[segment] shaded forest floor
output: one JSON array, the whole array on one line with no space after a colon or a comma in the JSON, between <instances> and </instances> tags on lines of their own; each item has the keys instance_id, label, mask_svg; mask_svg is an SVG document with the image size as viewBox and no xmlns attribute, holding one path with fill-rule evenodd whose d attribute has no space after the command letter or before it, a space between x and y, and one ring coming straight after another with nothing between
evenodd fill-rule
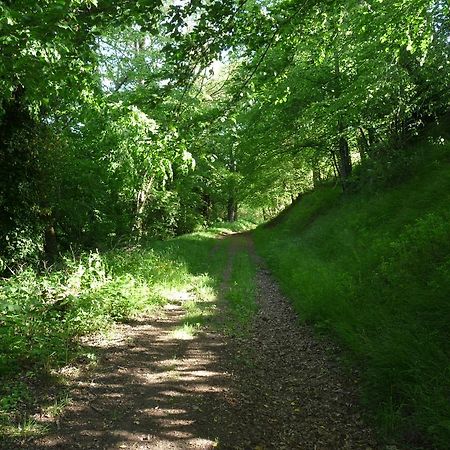
<instances>
[{"instance_id":1,"label":"shaded forest floor","mask_svg":"<svg viewBox=\"0 0 450 450\"><path fill-rule=\"evenodd\" d=\"M46 427L40 438L28 438L8 444L8 448L45 449L122 449L200 449L219 448L242 449L379 449L372 432L364 423L358 401L357 375L344 372L339 362L339 351L332 343L315 338L310 328L299 324L296 315L261 260L255 254L251 237L246 234L236 234L217 241L209 252L209 267L221 267L220 282L214 295L199 295L193 300L193 291L179 292L156 314L142 317L117 326L108 338L91 338L85 343L98 355L99 361L97 365L68 377L67 400L58 413L50 416L37 411L33 419Z\"/></svg>"}]
</instances>

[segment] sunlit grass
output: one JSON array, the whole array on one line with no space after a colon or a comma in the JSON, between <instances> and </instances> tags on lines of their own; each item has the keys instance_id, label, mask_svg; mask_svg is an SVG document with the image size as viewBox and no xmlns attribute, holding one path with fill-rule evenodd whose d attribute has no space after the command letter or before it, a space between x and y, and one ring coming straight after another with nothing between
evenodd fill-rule
<instances>
[{"instance_id":1,"label":"sunlit grass","mask_svg":"<svg viewBox=\"0 0 450 450\"><path fill-rule=\"evenodd\" d=\"M115 321L124 321L147 314L164 314L160 307L174 302L186 312L182 325L172 333L174 339L190 339L212 319L215 313L215 301L226 257L226 243L216 241L216 232L203 231L166 241L150 242L134 248L117 250L103 254L93 253L77 258L67 257L65 269L42 275L25 272L0 283L0 301L8 308L0 334L0 375L3 370L3 388L0 384L0 436L10 439L26 435L37 435L45 431L40 425L32 421L25 421L23 413L35 399L27 398L27 386L18 381L18 377L26 368L39 376L49 372L65 378L77 373L77 357L89 364L96 362L95 354L90 355L82 347L83 336L98 334L96 340L108 345L108 333L114 333L111 327ZM46 406L49 415L57 415L65 406L64 398Z\"/></svg>"},{"instance_id":2,"label":"sunlit grass","mask_svg":"<svg viewBox=\"0 0 450 450\"><path fill-rule=\"evenodd\" d=\"M36 437L41 436L46 434L48 430L48 426L39 422L31 418L27 418L22 421L16 425L9 424L1 428L2 434L10 439L22 439L32 437Z\"/></svg>"},{"instance_id":3,"label":"sunlit grass","mask_svg":"<svg viewBox=\"0 0 450 450\"><path fill-rule=\"evenodd\" d=\"M176 328L172 333L172 335L174 339L183 340L190 340L194 339L195 336L199 329L199 326L188 324L186 323L181 326Z\"/></svg>"},{"instance_id":4,"label":"sunlit grass","mask_svg":"<svg viewBox=\"0 0 450 450\"><path fill-rule=\"evenodd\" d=\"M210 226L208 231L211 232L216 233L220 235L227 235L233 233L237 233L247 231L254 229L257 225L257 223L249 220L239 220L235 222L218 222Z\"/></svg>"},{"instance_id":5,"label":"sunlit grass","mask_svg":"<svg viewBox=\"0 0 450 450\"><path fill-rule=\"evenodd\" d=\"M71 399L69 395L67 394L59 398L54 400L52 404L47 406L42 409L42 413L47 416L51 418L55 418L61 415L66 407L71 404Z\"/></svg>"},{"instance_id":6,"label":"sunlit grass","mask_svg":"<svg viewBox=\"0 0 450 450\"><path fill-rule=\"evenodd\" d=\"M256 271L255 266L250 256L245 250L236 254L233 263L228 292L226 294L229 315L227 319L226 324L228 331L234 334L241 334L247 332L256 311L257 307L255 299L256 291L255 281Z\"/></svg>"},{"instance_id":7,"label":"sunlit grass","mask_svg":"<svg viewBox=\"0 0 450 450\"><path fill-rule=\"evenodd\" d=\"M159 292L162 298L169 302L186 302L192 299L192 293L188 291L188 288L175 288L160 288Z\"/></svg>"}]
</instances>

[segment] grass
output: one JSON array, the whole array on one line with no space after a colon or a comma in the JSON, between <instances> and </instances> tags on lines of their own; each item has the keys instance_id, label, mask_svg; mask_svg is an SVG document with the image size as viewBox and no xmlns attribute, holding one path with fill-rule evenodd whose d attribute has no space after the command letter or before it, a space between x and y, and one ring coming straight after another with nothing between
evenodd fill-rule
<instances>
[{"instance_id":1,"label":"grass","mask_svg":"<svg viewBox=\"0 0 450 450\"><path fill-rule=\"evenodd\" d=\"M228 315L228 319L226 322L227 331L233 334L246 334L257 309L255 298L255 283L256 269L249 253L243 251L236 254L234 258L229 285L229 289L226 295Z\"/></svg>"},{"instance_id":2,"label":"grass","mask_svg":"<svg viewBox=\"0 0 450 450\"><path fill-rule=\"evenodd\" d=\"M254 229L257 225L256 221L246 219L242 219L234 222L218 222L208 227L208 232L213 233L222 234L220 233L228 234L231 232L241 232L249 230Z\"/></svg>"},{"instance_id":3,"label":"grass","mask_svg":"<svg viewBox=\"0 0 450 450\"><path fill-rule=\"evenodd\" d=\"M285 292L292 300L302 319L315 324L318 330L331 334L347 349L350 361L361 366L364 386L364 399L386 440L399 442L407 448L447 449L450 445L450 213L450 183L449 144L437 150L422 142L422 151L429 154L416 169L416 175L401 183L375 191L342 196L338 188L326 187L305 196L281 222L271 227L260 227L255 233L256 246L279 280Z\"/></svg>"},{"instance_id":4,"label":"grass","mask_svg":"<svg viewBox=\"0 0 450 450\"><path fill-rule=\"evenodd\" d=\"M49 417L54 418L55 418L61 415L64 411L67 406L71 404L71 400L68 393L61 397L56 399L51 404L44 408L43 409L43 413Z\"/></svg>"}]
</instances>

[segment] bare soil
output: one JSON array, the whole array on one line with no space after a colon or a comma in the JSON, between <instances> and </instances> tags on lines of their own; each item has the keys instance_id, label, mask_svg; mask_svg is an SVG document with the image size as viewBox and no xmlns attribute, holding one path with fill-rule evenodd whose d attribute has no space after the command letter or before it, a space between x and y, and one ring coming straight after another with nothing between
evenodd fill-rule
<instances>
[{"instance_id":1,"label":"bare soil","mask_svg":"<svg viewBox=\"0 0 450 450\"><path fill-rule=\"evenodd\" d=\"M231 235L229 261L224 271L220 307L226 315L226 297L234 254L243 251L250 252L257 266L257 300L259 309L249 333L232 337L211 327L203 330L190 339L177 337L172 331L181 325L185 313L181 301L167 305L161 317L146 317L117 327L116 338L99 350L100 364L93 370L76 377L70 387L72 401L59 418L50 423L50 430L47 436L14 448L45 449L297 449L305 450L379 449L373 433L363 422L363 412L358 402L357 377L342 370L338 359L339 351L332 343L317 338L309 327L300 324L297 316L262 262L255 254L250 235Z\"/></svg>"}]
</instances>

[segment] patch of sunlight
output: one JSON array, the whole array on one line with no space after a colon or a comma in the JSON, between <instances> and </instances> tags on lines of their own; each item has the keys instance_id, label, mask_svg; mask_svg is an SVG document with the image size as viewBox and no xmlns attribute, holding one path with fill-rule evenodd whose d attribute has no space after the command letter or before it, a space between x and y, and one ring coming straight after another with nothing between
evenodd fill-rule
<instances>
[{"instance_id":1,"label":"patch of sunlight","mask_svg":"<svg viewBox=\"0 0 450 450\"><path fill-rule=\"evenodd\" d=\"M180 377L180 372L176 370L172 371L171 371L166 374L166 379L173 381L179 381Z\"/></svg>"},{"instance_id":2,"label":"patch of sunlight","mask_svg":"<svg viewBox=\"0 0 450 450\"><path fill-rule=\"evenodd\" d=\"M224 387L219 385L220 386L212 386L211 383L200 383L198 378L193 379L195 380L191 380L196 382L194 388L187 388L185 389L186 393L192 393L196 395L205 394L209 394L215 392L217 393L224 392ZM190 380L185 378L183 380L184 382L188 382Z\"/></svg>"},{"instance_id":3,"label":"patch of sunlight","mask_svg":"<svg viewBox=\"0 0 450 450\"><path fill-rule=\"evenodd\" d=\"M39 423L35 420L31 418L28 418L19 424L14 426L7 426L2 429L2 434L6 434L4 435L15 438L21 438L34 437L41 436L48 432L49 427L43 424Z\"/></svg>"},{"instance_id":4,"label":"patch of sunlight","mask_svg":"<svg viewBox=\"0 0 450 450\"><path fill-rule=\"evenodd\" d=\"M189 439L193 437L193 436L191 433L183 431L175 430L167 430L166 433L167 437L178 440L181 439Z\"/></svg>"},{"instance_id":5,"label":"patch of sunlight","mask_svg":"<svg viewBox=\"0 0 450 450\"><path fill-rule=\"evenodd\" d=\"M48 416L52 418L55 418L61 415L65 409L71 402L72 401L70 397L66 394L65 396L59 399L55 400L53 404L43 408L43 413Z\"/></svg>"},{"instance_id":6,"label":"patch of sunlight","mask_svg":"<svg viewBox=\"0 0 450 450\"><path fill-rule=\"evenodd\" d=\"M166 300L170 302L177 302L175 301L183 302L188 301L192 299L192 294L193 293L189 292L189 288L180 289L178 288L164 288L159 291L160 295Z\"/></svg>"},{"instance_id":7,"label":"patch of sunlight","mask_svg":"<svg viewBox=\"0 0 450 450\"><path fill-rule=\"evenodd\" d=\"M200 299L204 302L215 302L217 299L217 292L210 286L204 286L199 288L199 292L198 294Z\"/></svg>"},{"instance_id":8,"label":"patch of sunlight","mask_svg":"<svg viewBox=\"0 0 450 450\"><path fill-rule=\"evenodd\" d=\"M181 327L179 327L175 329L172 333L172 337L175 339L180 340L190 340L194 339L195 335L199 328L197 324L193 325L189 324L185 324Z\"/></svg>"},{"instance_id":9,"label":"patch of sunlight","mask_svg":"<svg viewBox=\"0 0 450 450\"><path fill-rule=\"evenodd\" d=\"M214 301L216 298L216 293L212 286L214 283L210 276L205 274L195 277L193 290L194 290L196 298L203 301Z\"/></svg>"},{"instance_id":10,"label":"patch of sunlight","mask_svg":"<svg viewBox=\"0 0 450 450\"><path fill-rule=\"evenodd\" d=\"M206 274L190 277L189 283L184 282L182 285L170 286L163 284L155 287L155 289L162 298L167 302L177 302L184 303L198 301L213 301L215 298L215 294L214 290L211 286L212 282L210 276Z\"/></svg>"},{"instance_id":11,"label":"patch of sunlight","mask_svg":"<svg viewBox=\"0 0 450 450\"><path fill-rule=\"evenodd\" d=\"M120 345L126 344L126 340L122 330L121 330L116 327L112 327L100 333L95 334L90 337L81 338L82 342L92 347L99 348L104 348L109 347L113 345L119 346ZM93 363L97 363L97 358L95 353L89 352L84 352L84 357L88 360Z\"/></svg>"},{"instance_id":12,"label":"patch of sunlight","mask_svg":"<svg viewBox=\"0 0 450 450\"><path fill-rule=\"evenodd\" d=\"M184 304L183 307L187 313L187 314L183 320L184 324L188 324L191 326L200 327L214 315L215 305L212 305L208 302L198 302L192 301Z\"/></svg>"},{"instance_id":13,"label":"patch of sunlight","mask_svg":"<svg viewBox=\"0 0 450 450\"><path fill-rule=\"evenodd\" d=\"M196 421L192 419L176 419L172 418L168 421L166 417L161 417L163 418L157 419L157 423L158 422L160 427L165 428L171 428L176 426L179 427L184 427L192 425Z\"/></svg>"},{"instance_id":14,"label":"patch of sunlight","mask_svg":"<svg viewBox=\"0 0 450 450\"><path fill-rule=\"evenodd\" d=\"M217 230L219 229L213 228L215 229L210 229L202 231L199 231L193 234L189 235L190 238L195 240L202 241L217 241L218 239L218 235L222 234ZM228 229L228 233L222 233L225 234L230 234L230 232ZM221 230L224 231L224 229Z\"/></svg>"},{"instance_id":15,"label":"patch of sunlight","mask_svg":"<svg viewBox=\"0 0 450 450\"><path fill-rule=\"evenodd\" d=\"M165 390L167 391L162 391L161 390L160 395L168 397L182 397L183 395L183 393L173 390Z\"/></svg>"},{"instance_id":16,"label":"patch of sunlight","mask_svg":"<svg viewBox=\"0 0 450 450\"><path fill-rule=\"evenodd\" d=\"M163 361L160 363L161 369L165 371L175 371L178 367L178 361L176 357L172 358L173 359Z\"/></svg>"},{"instance_id":17,"label":"patch of sunlight","mask_svg":"<svg viewBox=\"0 0 450 450\"><path fill-rule=\"evenodd\" d=\"M213 228L214 232L215 232L220 235L227 235L234 234L234 232L228 228L224 227L223 227L218 226Z\"/></svg>"},{"instance_id":18,"label":"patch of sunlight","mask_svg":"<svg viewBox=\"0 0 450 450\"><path fill-rule=\"evenodd\" d=\"M143 410L143 413L147 415L148 416L163 416L172 415L172 416L185 414L186 410L185 409L173 408L162 408L158 406L150 408L148 408Z\"/></svg>"}]
</instances>

